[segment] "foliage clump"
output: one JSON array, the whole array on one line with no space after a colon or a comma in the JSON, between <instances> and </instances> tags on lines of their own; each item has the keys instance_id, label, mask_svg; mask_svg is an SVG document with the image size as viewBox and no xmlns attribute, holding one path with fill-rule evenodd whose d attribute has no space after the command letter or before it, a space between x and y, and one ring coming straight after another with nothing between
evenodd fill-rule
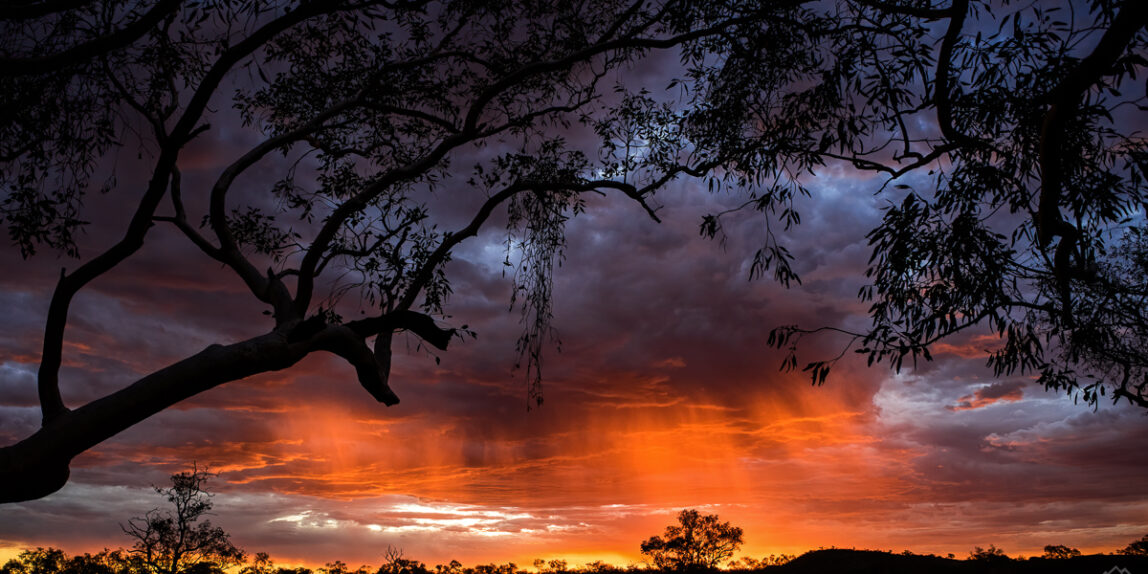
<instances>
[{"instance_id":1,"label":"foliage clump","mask_svg":"<svg viewBox=\"0 0 1148 574\"><path fill-rule=\"evenodd\" d=\"M1003 550L990 544L987 549L977 546L970 552L968 560L984 562L1002 562L1012 560Z\"/></svg>"},{"instance_id":2,"label":"foliage clump","mask_svg":"<svg viewBox=\"0 0 1148 574\"><path fill-rule=\"evenodd\" d=\"M1044 550L1043 558L1052 559L1067 559L1081 556L1081 553L1078 549L1069 547L1064 545L1046 545L1043 550Z\"/></svg>"},{"instance_id":3,"label":"foliage clump","mask_svg":"<svg viewBox=\"0 0 1148 574\"><path fill-rule=\"evenodd\" d=\"M667 526L663 535L650 537L640 544L641 552L652 560L655 567L663 570L680 571L694 571L715 569L730 559L743 541L743 529L733 526L728 522L721 522L718 516L714 514L703 515L696 510L686 509L678 513L678 525Z\"/></svg>"},{"instance_id":4,"label":"foliage clump","mask_svg":"<svg viewBox=\"0 0 1148 574\"><path fill-rule=\"evenodd\" d=\"M1118 552L1121 554L1135 556L1148 556L1148 535L1144 535L1140 540L1132 542Z\"/></svg>"}]
</instances>

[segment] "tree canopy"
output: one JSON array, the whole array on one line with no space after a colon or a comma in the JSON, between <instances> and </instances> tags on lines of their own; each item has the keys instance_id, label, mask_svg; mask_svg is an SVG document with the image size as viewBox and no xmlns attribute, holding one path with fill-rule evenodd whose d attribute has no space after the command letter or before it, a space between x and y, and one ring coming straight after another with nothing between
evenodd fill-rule
<instances>
[{"instance_id":1,"label":"tree canopy","mask_svg":"<svg viewBox=\"0 0 1148 574\"><path fill-rule=\"evenodd\" d=\"M66 483L71 458L179 401L229 381L289 367L318 350L342 357L370 396L388 405L399 401L389 382L393 333L406 330L437 350L473 332L447 318L452 290L446 266L458 245L505 213L508 253L523 329L518 345L532 401L541 402L542 351L550 331L552 275L565 247L564 225L583 210L586 194L617 196L639 217L658 218L658 190L677 179L694 178L699 189L728 190L745 197L741 209L760 214L762 244L751 256L751 274L799 284L783 230L800 223L812 177L826 164L880 176L889 208L867 238L873 252L861 298L871 303L868 331L784 325L766 341L789 352L784 366L796 369L798 340L831 329L846 336L842 355L804 365L818 384L849 349L898 369L948 338L979 326L1001 337L989 360L996 374L1034 374L1045 387L1148 406L1148 339L1143 140L1136 132L1146 94L1135 80L1146 63L1148 4L1135 0L1016 3L1009 0L657 1L411 0L165 0L152 4L113 2L26 2L0 13L0 186L0 217L15 248L26 258L48 249L75 259L61 273L47 314L37 384L44 426L21 442L0 449L0 501L46 496ZM59 383L72 302L93 281L118 271L159 234L175 234L230 271L268 318L265 332L210 346L83 406L67 407ZM226 128L250 143L209 179L183 177L194 142ZM662 85L645 85L627 71L662 53L676 64ZM445 189L475 198L462 222L445 217L433 194ZM83 199L97 190L124 197L120 213L96 212ZM83 230L95 222L120 234L106 249L86 246ZM371 310L355 321L340 316L348 292ZM721 237L727 211L701 220L702 235ZM120 184L126 165L144 181Z\"/></svg>"},{"instance_id":2,"label":"tree canopy","mask_svg":"<svg viewBox=\"0 0 1148 574\"><path fill-rule=\"evenodd\" d=\"M125 533L134 540L130 553L137 557L149 571L158 574L181 574L189 572L222 572L227 568L245 563L245 553L231 543L230 536L222 528L214 525L207 518L213 506L206 484L212 475L204 470L194 469L171 475L171 488L154 488L172 507L165 510L153 509L121 526Z\"/></svg>"},{"instance_id":3,"label":"tree canopy","mask_svg":"<svg viewBox=\"0 0 1148 574\"><path fill-rule=\"evenodd\" d=\"M1081 556L1080 550L1063 545L1045 545L1042 557L1052 559L1069 559L1075 557Z\"/></svg>"},{"instance_id":4,"label":"tree canopy","mask_svg":"<svg viewBox=\"0 0 1148 574\"><path fill-rule=\"evenodd\" d=\"M655 567L661 570L684 571L714 570L731 559L737 548L742 544L743 532L741 528L732 526L729 522L721 522L717 515L703 515L694 509L685 509L678 513L678 525L667 526L663 535L651 537L641 543L641 552L652 560Z\"/></svg>"},{"instance_id":5,"label":"tree canopy","mask_svg":"<svg viewBox=\"0 0 1148 574\"><path fill-rule=\"evenodd\" d=\"M1139 540L1131 542L1124 548L1118 551L1122 554L1138 556L1148 556L1148 535L1145 535Z\"/></svg>"}]
</instances>

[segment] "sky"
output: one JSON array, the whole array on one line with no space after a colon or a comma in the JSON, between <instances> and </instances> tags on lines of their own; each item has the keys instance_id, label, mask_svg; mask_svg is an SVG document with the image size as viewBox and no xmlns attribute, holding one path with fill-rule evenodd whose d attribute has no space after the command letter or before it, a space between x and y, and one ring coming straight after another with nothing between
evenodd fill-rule
<instances>
[{"instance_id":1,"label":"sky","mask_svg":"<svg viewBox=\"0 0 1148 574\"><path fill-rule=\"evenodd\" d=\"M881 181L832 167L810 182L814 196L799 203L803 223L785 236L804 284L790 288L748 278L749 260L762 231L754 219L733 217L725 244L698 237L700 218L741 201L684 179L658 194L660 225L630 202L594 197L568 228L567 256L555 277L555 324L562 344L545 355L544 406L528 410L525 374L513 369L520 326L503 266L505 234L497 221L459 248L447 269L453 288L447 324L466 324L479 334L433 356L406 335L397 336L391 384L403 402L386 408L362 391L351 367L337 358L315 354L291 369L222 385L149 419L73 460L69 485L43 500L0 506L0 560L26 547L54 545L74 554L131 545L119 526L164 502L152 489L193 465L219 473L209 484L215 507L211 519L248 552L268 552L278 564L379 564L389 546L431 565L457 559L466 564L563 558L573 565L598 560L624 565L641 562L640 541L661 532L684 507L717 514L746 531L740 555L758 557L830 546L965 555L976 546L994 545L1013 556L1039 554L1046 544L1065 544L1089 552L1111 552L1148 533L1148 417L1143 410L1102 402L1095 409L1046 391L1024 376L996 378L984 361L997 340L985 329L939 344L933 361L895 372L847 357L818 388L802 374L779 372L782 355L765 344L770 329L786 324L864 328L866 305L856 299L869 253L865 238L892 195L873 195ZM186 244L174 229L157 226L136 258L83 292L73 304L61 379L66 404L80 405L213 343L228 343L266 331L271 325L240 282ZM48 252L25 262L10 245L0 255L0 444L30 435L40 423L34 380L48 303L59 269L77 264ZM202 136L181 164L189 190L211 177L247 142L244 135L216 129ZM132 174L123 175L120 194L90 197L88 209L108 215L131 199ZM94 218L82 252L89 257L118 234L112 222ZM837 354L844 340L808 339L800 357L808 361ZM441 200L460 218L476 198L447 194Z\"/></svg>"},{"instance_id":2,"label":"sky","mask_svg":"<svg viewBox=\"0 0 1148 574\"><path fill-rule=\"evenodd\" d=\"M868 254L863 235L879 215L883 200L866 190L873 183L850 173L829 173L818 184L801 225L789 238L805 283L789 290L767 281L748 281L745 253L758 229L751 220L733 221L725 247L697 236L699 217L733 198L705 193L684 182L660 197L664 223L656 224L634 206L605 199L592 201L588 213L571 224L567 257L556 277L556 321L562 349L545 357L545 405L528 412L523 374L513 369L519 314L507 311L511 285L502 270L502 234L494 227L461 250L449 269L454 281L453 320L468 323L479 335L439 354L440 364L400 334L392 382L403 402L387 409L361 390L349 365L329 357L314 355L292 369L224 385L153 417L74 460L70 484L46 499L0 507L0 547L8 551L47 544L78 552L131 545L118 526L163 502L150 488L194 464L220 473L210 484L218 523L248 552L268 552L278 563L378 564L389 545L431 565L457 559L467 564L564 558L575 564L599 559L624 565L641 561L638 544L672 522L679 509L696 508L745 528L744 555L757 557L834 546L964 555L975 546L994 544L1011 554L1038 554L1045 544L1067 544L1089 552L1112 551L1147 533L1148 416L1124 405L1087 408L1019 377L995 379L983 361L994 340L985 332L943 345L933 362L897 373L847 360L823 387L812 387L804 376L779 372L780 356L764 345L769 329L782 324L864 325L864 307L854 299ZM214 341L226 342L268 326L237 284L215 266L178 246L171 231L160 231L128 269L98 282L76 301L63 374L65 400L76 405ZM39 420L33 380L53 269L71 262L48 256L21 263L9 250L0 289L6 313L0 337L0 438L8 442L32 431ZM809 356L831 352L841 341L811 341Z\"/></svg>"}]
</instances>

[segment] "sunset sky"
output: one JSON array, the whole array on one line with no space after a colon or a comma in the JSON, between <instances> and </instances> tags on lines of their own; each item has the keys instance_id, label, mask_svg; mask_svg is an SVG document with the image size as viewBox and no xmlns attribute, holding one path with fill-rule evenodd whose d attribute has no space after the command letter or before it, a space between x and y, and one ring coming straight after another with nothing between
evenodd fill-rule
<instances>
[{"instance_id":1,"label":"sunset sky","mask_svg":"<svg viewBox=\"0 0 1148 574\"><path fill-rule=\"evenodd\" d=\"M162 503L149 489L194 463L217 471L214 520L248 551L268 551L277 562L377 564L389 544L429 564L457 559L467 563L565 557L573 564L599 559L621 564L639 561L638 545L688 506L717 514L746 529L745 556L832 546L965 554L975 545L995 544L1013 555L1038 553L1045 544L1067 544L1088 551L1112 551L1148 532L1148 417L1133 408L1102 403L1095 411L1019 378L995 379L984 365L984 350L995 342L983 332L946 345L933 363L899 373L847 362L820 388L777 370L781 358L764 347L769 328L786 323L861 325L863 308L854 298L868 253L862 235L879 214L882 200L864 190L872 182L832 173L816 185L820 199L807 205L805 222L791 237L805 285L788 291L767 281L748 281L743 254L756 227L736 224L725 248L696 236L698 218L727 200L683 185L661 196L664 224L655 224L632 206L601 199L571 225L569 253L555 283L561 351L547 355L544 407L527 412L523 373L512 371L518 314L507 312L511 284L502 275L502 235L496 227L465 247L453 263L455 321L468 323L479 335L441 354L441 365L414 347L398 354L392 382L404 402L387 409L365 395L345 362L315 355L292 370L225 385L137 426L74 461L72 482L45 500L0 507L0 540L6 550L48 544L76 552L130 545L117 525ZM212 342L233 340L266 326L237 283L162 232L146 247L139 261L78 299L69 336L64 394L74 405ZM4 320L0 374L0 437L6 442L27 435L38 425L34 376L48 294L57 266L70 263L45 256L23 264L7 250L2 281ZM841 343L830 338L808 348L810 357Z\"/></svg>"},{"instance_id":2,"label":"sunset sky","mask_svg":"<svg viewBox=\"0 0 1148 574\"><path fill-rule=\"evenodd\" d=\"M519 312L510 308L512 281L505 273L505 232L499 220L459 248L448 268L454 292L443 325L470 325L478 339L457 340L435 360L413 336L397 335L391 384L403 402L384 408L363 391L345 361L317 353L290 370L226 384L150 419L75 459L69 485L43 500L0 506L0 561L27 547L54 545L74 554L131 545L118 525L164 503L151 489L194 464L214 470L215 522L249 553L268 552L277 563L318 566L334 560L378 566L389 545L431 565L457 559L466 564L564 558L574 565L600 559L622 565L640 562L639 543L668 525L683 507L716 514L746 530L741 556L793 553L829 546L966 555L975 546L995 545L1013 556L1039 554L1047 544L1065 544L1089 552L1111 552L1148 533L1148 417L1143 410L1102 400L1095 409L1043 390L1026 377L995 378L984 360L998 340L984 329L937 346L934 361L898 373L849 358L836 367L824 387L812 387L805 375L779 372L782 355L766 346L768 332L779 325L866 327L866 304L856 300L870 251L864 238L896 195L873 195L882 181L832 166L809 183L815 196L799 202L803 223L785 237L804 283L788 290L766 279L749 281L749 258L761 237L760 223L747 217L729 220L725 245L698 236L700 217L742 201L684 179L656 195L661 225L631 202L596 195L568 228L569 248L555 279L555 318L562 349L547 348L543 406L528 411L525 374L514 369ZM136 258L82 292L72 307L61 380L65 403L78 406L214 343L232 342L267 331L272 324L236 278L202 255L171 227L157 226ZM60 269L78 263L47 252L25 262L10 245L0 255L0 444L15 443L40 427L35 381L48 302ZM224 129L205 133L180 164L189 189L211 177L251 140ZM443 225L454 229L482 198L447 190L433 200L447 207ZM89 257L119 234L111 216L93 220L81 252ZM133 194L130 174L123 174L122 193L89 198L91 211L107 215ZM805 340L801 360L832 357L846 341L828 337ZM339 308L348 317L367 305L350 295Z\"/></svg>"}]
</instances>

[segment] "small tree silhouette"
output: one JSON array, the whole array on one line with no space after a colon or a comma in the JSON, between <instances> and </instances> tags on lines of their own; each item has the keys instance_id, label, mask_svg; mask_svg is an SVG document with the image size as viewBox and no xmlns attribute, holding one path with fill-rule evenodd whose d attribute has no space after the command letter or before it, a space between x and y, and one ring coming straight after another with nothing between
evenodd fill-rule
<instances>
[{"instance_id":1,"label":"small tree silhouette","mask_svg":"<svg viewBox=\"0 0 1148 574\"><path fill-rule=\"evenodd\" d=\"M457 560L451 560L449 564L444 565L440 564L435 565L435 574L461 574L463 571L463 565Z\"/></svg>"},{"instance_id":2,"label":"small tree silhouette","mask_svg":"<svg viewBox=\"0 0 1148 574\"><path fill-rule=\"evenodd\" d=\"M1139 541L1135 541L1119 551L1120 554L1138 556L1148 556L1148 535L1144 535Z\"/></svg>"},{"instance_id":3,"label":"small tree silhouette","mask_svg":"<svg viewBox=\"0 0 1148 574\"><path fill-rule=\"evenodd\" d=\"M654 536L641 543L641 552L651 558L657 567L666 570L691 571L713 569L732 556L734 552L742 543L743 532L741 528L732 526L727 522L720 522L718 515L702 515L696 510L689 509L680 511L678 516L679 526L667 526L663 536Z\"/></svg>"},{"instance_id":4,"label":"small tree silhouette","mask_svg":"<svg viewBox=\"0 0 1148 574\"><path fill-rule=\"evenodd\" d=\"M969 559L971 560L991 562L1000 561L1006 561L1012 559L1006 555L1002 549L997 548L992 544L986 549L977 546L970 552Z\"/></svg>"},{"instance_id":5,"label":"small tree silhouette","mask_svg":"<svg viewBox=\"0 0 1148 574\"><path fill-rule=\"evenodd\" d=\"M257 552L254 557L251 564L245 565L239 572L239 574L271 574L276 571L274 563L269 554L265 552Z\"/></svg>"},{"instance_id":6,"label":"small tree silhouette","mask_svg":"<svg viewBox=\"0 0 1148 574\"><path fill-rule=\"evenodd\" d=\"M135 541L130 552L139 557L149 570L158 574L177 574L190 571L200 572L219 571L243 563L246 554L231 543L229 536L222 528L214 526L209 520L201 520L210 513L212 507L211 496L204 486L212 474L204 470L195 469L171 475L172 487L164 489L155 486L156 492L164 496L173 508L164 512L157 508L147 512L144 516L130 519L127 525L121 525L122 530Z\"/></svg>"},{"instance_id":7,"label":"small tree silhouette","mask_svg":"<svg viewBox=\"0 0 1148 574\"><path fill-rule=\"evenodd\" d=\"M402 549L389 545L384 555L384 561L375 574L428 574L429 572L425 564L417 560L404 558Z\"/></svg>"},{"instance_id":8,"label":"small tree silhouette","mask_svg":"<svg viewBox=\"0 0 1148 574\"><path fill-rule=\"evenodd\" d=\"M1043 557L1049 559L1067 559L1081 556L1081 552L1077 549L1062 545L1046 545L1044 548L1044 552Z\"/></svg>"},{"instance_id":9,"label":"small tree silhouette","mask_svg":"<svg viewBox=\"0 0 1148 574\"><path fill-rule=\"evenodd\" d=\"M551 559L548 561L542 558L538 558L533 561L533 565L539 573L558 573L568 571L568 562L563 559Z\"/></svg>"}]
</instances>

